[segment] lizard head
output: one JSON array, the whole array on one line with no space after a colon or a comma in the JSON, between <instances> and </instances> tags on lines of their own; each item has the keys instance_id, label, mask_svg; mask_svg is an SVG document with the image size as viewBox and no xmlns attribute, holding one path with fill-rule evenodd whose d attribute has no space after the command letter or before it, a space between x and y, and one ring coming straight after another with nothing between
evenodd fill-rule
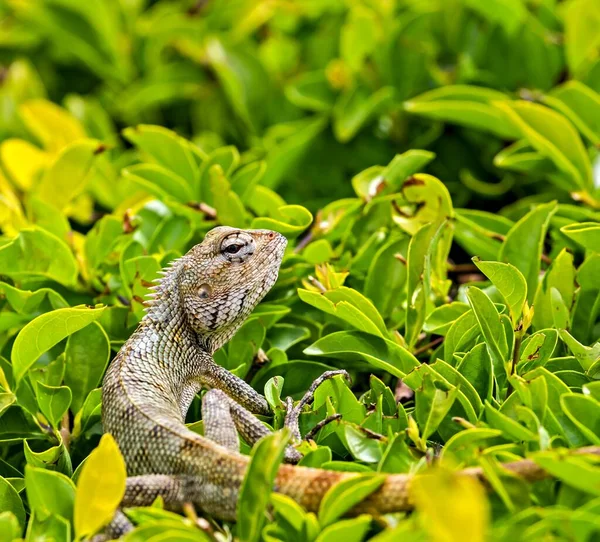
<instances>
[{"instance_id":1,"label":"lizard head","mask_svg":"<svg viewBox=\"0 0 600 542\"><path fill-rule=\"evenodd\" d=\"M192 248L182 259L179 277L180 294L188 322L203 343L212 353L231 337L275 283L287 243L284 235L268 230L243 230L222 226L208 232L203 242Z\"/></svg>"}]
</instances>

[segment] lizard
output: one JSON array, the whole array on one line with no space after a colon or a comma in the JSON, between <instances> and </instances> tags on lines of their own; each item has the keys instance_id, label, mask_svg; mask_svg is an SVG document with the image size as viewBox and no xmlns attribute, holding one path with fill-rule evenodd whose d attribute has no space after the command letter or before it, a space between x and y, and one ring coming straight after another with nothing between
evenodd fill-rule
<instances>
[{"instance_id":1,"label":"lizard","mask_svg":"<svg viewBox=\"0 0 600 542\"><path fill-rule=\"evenodd\" d=\"M190 502L209 516L235 522L238 496L250 458L240 453L238 433L251 446L271 431L254 414L270 415L267 401L247 383L213 361L213 353L230 339L275 283L287 244L285 236L270 230L248 230L219 226L209 231L202 242L167 267L155 286L145 314L133 335L125 342L106 373L102 388L103 404L102 417L104 430L114 437L125 460L128 476L121 507L149 505L160 496L167 507L176 508ZM357 474L292 465L302 456L289 444L275 479L274 490L290 497L309 511L316 512L326 492L334 485ZM389 474L382 485L355 507L352 512L381 514L411 509L413 505L410 493L412 474ZM325 380L346 371L330 371L315 381L296 407L288 397L285 423L297 443L301 438L298 421L302 407L312 399L316 387ZM201 388L209 388L202 398L203 437L189 429L184 422L187 410ZM509 470L531 481L544 477L544 471L530 458L503 465ZM134 527L119 509L107 530L108 536L117 537ZM460 472L485 480L481 469L474 467Z\"/></svg>"}]
</instances>

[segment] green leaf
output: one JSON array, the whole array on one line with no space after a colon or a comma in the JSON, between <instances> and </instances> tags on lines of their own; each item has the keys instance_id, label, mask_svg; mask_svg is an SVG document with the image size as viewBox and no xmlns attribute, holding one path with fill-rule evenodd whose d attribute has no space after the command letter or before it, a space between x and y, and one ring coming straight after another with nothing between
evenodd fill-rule
<instances>
[{"instance_id":1,"label":"green leaf","mask_svg":"<svg viewBox=\"0 0 600 542\"><path fill-rule=\"evenodd\" d=\"M54 290L49 288L41 288L34 291L26 290L21 290L6 283L0 283L0 289L13 309L20 314L29 315L38 311L47 312L45 311L61 308L68 307L68 304L62 296Z\"/></svg>"},{"instance_id":2,"label":"green leaf","mask_svg":"<svg viewBox=\"0 0 600 542\"><path fill-rule=\"evenodd\" d=\"M596 145L600 144L600 95L579 81L571 80L554 89L547 95L543 99L544 103L564 114L591 143Z\"/></svg>"},{"instance_id":3,"label":"green leaf","mask_svg":"<svg viewBox=\"0 0 600 542\"><path fill-rule=\"evenodd\" d=\"M97 155L104 151L104 147L99 141L84 139L73 142L62 150L54 162L48 167L37 186L36 193L40 200L59 209L63 209L78 195L82 193L85 188L88 176Z\"/></svg>"},{"instance_id":4,"label":"green leaf","mask_svg":"<svg viewBox=\"0 0 600 542\"><path fill-rule=\"evenodd\" d=\"M558 338L558 332L553 329L547 329L535 333L529 336L521 345L520 359L517 366L517 373L523 374L540 366L544 366L548 361L555 350Z\"/></svg>"},{"instance_id":5,"label":"green leaf","mask_svg":"<svg viewBox=\"0 0 600 542\"><path fill-rule=\"evenodd\" d=\"M509 353L509 345L507 339L505 330L497 310L494 304L484 292L475 287L470 287L467 292L467 296L480 329L485 341L494 369L494 375L501 390L504 386L509 369L507 364L510 358Z\"/></svg>"},{"instance_id":6,"label":"green leaf","mask_svg":"<svg viewBox=\"0 0 600 542\"><path fill-rule=\"evenodd\" d=\"M468 305L466 303L458 302L451 302L437 307L428 315L424 324L423 329L425 332L443 336L447 334L452 325L456 322L458 318L470 310Z\"/></svg>"},{"instance_id":7,"label":"green leaf","mask_svg":"<svg viewBox=\"0 0 600 542\"><path fill-rule=\"evenodd\" d=\"M398 260L394 255L407 252L408 239L391 240L382 246L371 260L364 289L365 296L370 299L384 317L388 317L399 304L398 292L402 292L407 276L407 269L405 263Z\"/></svg>"},{"instance_id":8,"label":"green leaf","mask_svg":"<svg viewBox=\"0 0 600 542\"><path fill-rule=\"evenodd\" d=\"M590 222L585 222L577 224L571 224L561 228L561 232L581 245L587 250L595 252L600 252L600 223Z\"/></svg>"},{"instance_id":9,"label":"green leaf","mask_svg":"<svg viewBox=\"0 0 600 542\"><path fill-rule=\"evenodd\" d=\"M288 123L275 125L269 129L268 133L274 133L274 140L269 147L266 159L268 166L264 177L261 181L261 185L272 188L279 185L292 168L301 162L311 145L329 124L326 116L316 116Z\"/></svg>"},{"instance_id":10,"label":"green leaf","mask_svg":"<svg viewBox=\"0 0 600 542\"><path fill-rule=\"evenodd\" d=\"M27 540L58 540L70 542L72 538L71 535L71 523L64 518L54 515L44 516L42 520L37 513L33 512L29 520L27 528Z\"/></svg>"},{"instance_id":11,"label":"green leaf","mask_svg":"<svg viewBox=\"0 0 600 542\"><path fill-rule=\"evenodd\" d=\"M458 372L465 377L468 381L475 389L482 400L491 400L493 384L494 371L491 358L487 347L485 343L480 343L471 349L463 358L460 362L457 367Z\"/></svg>"},{"instance_id":12,"label":"green leaf","mask_svg":"<svg viewBox=\"0 0 600 542\"><path fill-rule=\"evenodd\" d=\"M413 348L425 321L426 315L426 306L430 290L430 283L425 270L430 264L432 249L436 236L436 225L432 223L425 225L417 231L410 241L408 249L407 266L408 273L406 284L406 298L408 302L405 330L405 338L409 348Z\"/></svg>"},{"instance_id":13,"label":"green leaf","mask_svg":"<svg viewBox=\"0 0 600 542\"><path fill-rule=\"evenodd\" d=\"M538 440L537 434L531 431L508 416L493 408L490 404L486 402L485 409L486 420L489 425L503 432L504 437L510 440L521 441L532 441L534 442Z\"/></svg>"},{"instance_id":14,"label":"green leaf","mask_svg":"<svg viewBox=\"0 0 600 542\"><path fill-rule=\"evenodd\" d=\"M488 2L479 2L476 0L467 0L466 5L478 13L493 24L497 24L503 28L509 36L513 36L523 24L528 16L528 12L522 0L492 0Z\"/></svg>"},{"instance_id":15,"label":"green leaf","mask_svg":"<svg viewBox=\"0 0 600 542\"><path fill-rule=\"evenodd\" d=\"M19 524L17 517L13 512L7 510L7 511L0 512L0 540L3 542L13 542L13 540L19 539L22 532L22 528Z\"/></svg>"},{"instance_id":16,"label":"green leaf","mask_svg":"<svg viewBox=\"0 0 600 542\"><path fill-rule=\"evenodd\" d=\"M569 3L568 8L564 10L565 24L565 46L567 63L571 74L584 73L586 68L598 57L598 47L600 43L600 37L596 31L600 20L600 8L595 0L574 0Z\"/></svg>"},{"instance_id":17,"label":"green leaf","mask_svg":"<svg viewBox=\"0 0 600 542\"><path fill-rule=\"evenodd\" d=\"M354 476L342 480L331 487L325 494L320 504L318 514L319 522L322 527L326 527L334 522L348 511L354 506L363 500L369 495L381 487L385 480L386 475L371 475L363 474Z\"/></svg>"},{"instance_id":18,"label":"green leaf","mask_svg":"<svg viewBox=\"0 0 600 542\"><path fill-rule=\"evenodd\" d=\"M578 133L570 122L562 115L542 105L524 101L518 101L512 102L504 101L495 103L496 107L505 114L507 118L530 144L541 154L551 160L562 174L560 186L570 191L587 190L593 187L590 160Z\"/></svg>"},{"instance_id":19,"label":"green leaf","mask_svg":"<svg viewBox=\"0 0 600 542\"><path fill-rule=\"evenodd\" d=\"M573 395L563 395L560 399L561 405L566 414L571 420L589 440L593 445L600 445L600 405L598 401L588 396L572 394Z\"/></svg>"},{"instance_id":20,"label":"green leaf","mask_svg":"<svg viewBox=\"0 0 600 542\"><path fill-rule=\"evenodd\" d=\"M383 338L388 334L384 321L372 302L356 290L342 286L322 293L301 289L297 292L301 300L327 313L340 318L359 330L379 336Z\"/></svg>"},{"instance_id":21,"label":"green leaf","mask_svg":"<svg viewBox=\"0 0 600 542\"><path fill-rule=\"evenodd\" d=\"M397 208L392 216L392 220L413 237L422 226L432 223L436 223L436 229L442 227L447 230L447 225L444 221L453 218L454 214L452 201L447 188L441 181L432 175L418 173L413 175L404 182L401 189L402 198L397 205L407 205L407 209ZM365 209L381 200L385 202L385 198L375 198ZM392 194L388 198L396 196Z\"/></svg>"},{"instance_id":22,"label":"green leaf","mask_svg":"<svg viewBox=\"0 0 600 542\"><path fill-rule=\"evenodd\" d=\"M464 464L468 464L475 459L480 450L484 449L487 445L486 440L495 439L502 434L502 430L487 428L471 428L459 432L452 436L447 442L442 452L441 459L452 458L451 461L459 461Z\"/></svg>"},{"instance_id":23,"label":"green leaf","mask_svg":"<svg viewBox=\"0 0 600 542\"><path fill-rule=\"evenodd\" d=\"M346 20L341 29L340 42L340 56L353 71L359 71L365 60L375 49L377 45L378 19L375 11L365 6L359 4L351 7L347 15Z\"/></svg>"},{"instance_id":24,"label":"green leaf","mask_svg":"<svg viewBox=\"0 0 600 542\"><path fill-rule=\"evenodd\" d=\"M17 382L23 378L30 367L34 365L39 356L68 336L83 328L99 318L105 308L74 307L60 309L43 314L28 323L20 332L13 345L12 352L13 374Z\"/></svg>"},{"instance_id":25,"label":"green leaf","mask_svg":"<svg viewBox=\"0 0 600 542\"><path fill-rule=\"evenodd\" d=\"M314 542L336 542L340 540L344 540L344 542L361 542L367 534L372 521L371 515L361 515L355 518L339 521L323 529Z\"/></svg>"},{"instance_id":26,"label":"green leaf","mask_svg":"<svg viewBox=\"0 0 600 542\"><path fill-rule=\"evenodd\" d=\"M250 463L244 478L237 503L238 531L241 542L256 542L260 539L260 535L265 519L265 513L270 497L275 477L290 437L288 430L269 435L256 444L252 451Z\"/></svg>"},{"instance_id":27,"label":"green leaf","mask_svg":"<svg viewBox=\"0 0 600 542\"><path fill-rule=\"evenodd\" d=\"M473 260L475 264L490 280L496 287L507 303L511 314L512 321L515 326L518 322L522 312L524 303L527 298L527 284L523 276L514 265L497 262L485 262L475 258Z\"/></svg>"},{"instance_id":28,"label":"green leaf","mask_svg":"<svg viewBox=\"0 0 600 542\"><path fill-rule=\"evenodd\" d=\"M533 305L534 307L533 324L537 329L541 329L555 327L559 328L567 326L561 325L557 325L554 318L552 291L556 290L565 307L570 310L575 291L575 270L573 264L573 255L563 249L554 260L544 276L535 296Z\"/></svg>"},{"instance_id":29,"label":"green leaf","mask_svg":"<svg viewBox=\"0 0 600 542\"><path fill-rule=\"evenodd\" d=\"M68 476L71 476L73 472L70 455L64 443L60 432L55 432L58 444L45 449L39 452L32 450L27 440L23 440L25 458L28 465L46 469L63 473Z\"/></svg>"},{"instance_id":30,"label":"green leaf","mask_svg":"<svg viewBox=\"0 0 600 542\"><path fill-rule=\"evenodd\" d=\"M373 368L385 371L397 377L402 378L420 364L416 358L407 350L394 342L361 331L342 331L328 334L304 350L306 355L332 357L349 361L358 361L365 362Z\"/></svg>"},{"instance_id":31,"label":"green leaf","mask_svg":"<svg viewBox=\"0 0 600 542\"><path fill-rule=\"evenodd\" d=\"M334 105L335 96L328 83L325 73L321 70L318 71L302 73L284 88L287 99L295 105L301 108L317 112L330 111Z\"/></svg>"},{"instance_id":32,"label":"green leaf","mask_svg":"<svg viewBox=\"0 0 600 542\"><path fill-rule=\"evenodd\" d=\"M271 493L271 503L277 515L285 519L297 532L301 531L304 522L307 514L301 506L294 500L290 497L277 493Z\"/></svg>"},{"instance_id":33,"label":"green leaf","mask_svg":"<svg viewBox=\"0 0 600 542\"><path fill-rule=\"evenodd\" d=\"M381 443L360 430L360 428L347 423L344 426L344 436L349 451L356 460L366 463L377 463L382 459L383 447Z\"/></svg>"},{"instance_id":34,"label":"green leaf","mask_svg":"<svg viewBox=\"0 0 600 542\"><path fill-rule=\"evenodd\" d=\"M131 128L126 128L123 132L124 137L135 145L155 162L185 180L189 186L195 186L198 180L199 172L191 147L190 143L170 130L162 127L142 124ZM148 173L149 169L143 170Z\"/></svg>"},{"instance_id":35,"label":"green leaf","mask_svg":"<svg viewBox=\"0 0 600 542\"><path fill-rule=\"evenodd\" d=\"M523 275L527 282L527 298L530 305L532 304L537 290L543 246L549 222L557 209L555 201L547 204L538 205L514 225L508 233L500 251L499 259L515 266Z\"/></svg>"},{"instance_id":36,"label":"green leaf","mask_svg":"<svg viewBox=\"0 0 600 542\"><path fill-rule=\"evenodd\" d=\"M572 392L566 384L556 376L543 367L539 367L522 376L528 380L532 380L540 375L546 380L548 395L547 409L544 423L548 430L564 439L564 441L573 447L584 445L587 441L582 433L563 411L560 404L560 397L566 394L571 394Z\"/></svg>"},{"instance_id":37,"label":"green leaf","mask_svg":"<svg viewBox=\"0 0 600 542\"><path fill-rule=\"evenodd\" d=\"M375 197L380 195L391 194L397 192L408 177L421 171L429 163L435 158L435 154L429 151L412 149L401 154L397 154L389 164L384 168L370 168L364 171L372 171L378 174L373 178L359 174L352 178L352 183L353 187L357 195L368 201Z\"/></svg>"},{"instance_id":38,"label":"green leaf","mask_svg":"<svg viewBox=\"0 0 600 542\"><path fill-rule=\"evenodd\" d=\"M72 395L70 388L63 386L58 387L52 386L48 386L41 382L37 382L37 388L36 392L39 406L41 411L56 430L59 426L63 416L67 411L71 403Z\"/></svg>"},{"instance_id":39,"label":"green leaf","mask_svg":"<svg viewBox=\"0 0 600 542\"><path fill-rule=\"evenodd\" d=\"M600 495L600 468L594 465L583 457L575 457L561 454L554 452L542 452L534 455L533 460L545 470L566 484L593 495Z\"/></svg>"},{"instance_id":40,"label":"green leaf","mask_svg":"<svg viewBox=\"0 0 600 542\"><path fill-rule=\"evenodd\" d=\"M171 197L182 203L190 202L195 200L191 188L186 180L180 176L166 168L157 164L146 163L142 164L137 164L122 170L121 173L125 179L130 180L145 191L159 198L163 199Z\"/></svg>"},{"instance_id":41,"label":"green leaf","mask_svg":"<svg viewBox=\"0 0 600 542\"><path fill-rule=\"evenodd\" d=\"M16 518L20 526L23 527L25 523L25 510L20 496L10 483L4 478L0 476L0 510L3 512L11 512Z\"/></svg>"},{"instance_id":42,"label":"green leaf","mask_svg":"<svg viewBox=\"0 0 600 542\"><path fill-rule=\"evenodd\" d=\"M268 380L264 388L264 394L265 398L269 404L273 409L278 408L284 408L284 404L281 398L281 392L283 388L284 383L284 379L276 376Z\"/></svg>"},{"instance_id":43,"label":"green leaf","mask_svg":"<svg viewBox=\"0 0 600 542\"><path fill-rule=\"evenodd\" d=\"M75 495L75 486L71 480L63 474L45 469L38 468L27 466L25 473L25 483L29 505L38 520L43 520L49 516L56 515L70 521L72 520Z\"/></svg>"},{"instance_id":44,"label":"green leaf","mask_svg":"<svg viewBox=\"0 0 600 542\"><path fill-rule=\"evenodd\" d=\"M284 205L272 211L271 217L261 217L253 219L251 226L252 229L270 229L287 236L295 237L304 231L311 223L313 218L311 213L305 208L299 205Z\"/></svg>"},{"instance_id":45,"label":"green leaf","mask_svg":"<svg viewBox=\"0 0 600 542\"><path fill-rule=\"evenodd\" d=\"M503 138L514 138L518 132L496 108L490 104L500 100L508 100L507 96L497 91L480 87L460 85L442 87L422 94L404 103L404 109L410 113L420 115L437 120L448 122L471 128L488 132Z\"/></svg>"},{"instance_id":46,"label":"green leaf","mask_svg":"<svg viewBox=\"0 0 600 542\"><path fill-rule=\"evenodd\" d=\"M338 99L333 109L333 129L336 139L340 142L344 143L350 141L370 118L380 111L390 102L393 97L394 91L392 87L383 87L374 92L369 92L361 87L355 87L344 92Z\"/></svg>"},{"instance_id":47,"label":"green leaf","mask_svg":"<svg viewBox=\"0 0 600 542\"><path fill-rule=\"evenodd\" d=\"M446 362L452 364L456 363L454 353L468 351L475 343L476 338L480 335L481 331L473 311L469 310L455 320L448 331L444 343L444 358Z\"/></svg>"},{"instance_id":48,"label":"green leaf","mask_svg":"<svg viewBox=\"0 0 600 542\"><path fill-rule=\"evenodd\" d=\"M0 247L0 266L2 274L19 281L32 277L49 279L68 286L74 285L77 277L78 270L76 261L67 244L50 233L38 228L34 227L22 230L14 240Z\"/></svg>"},{"instance_id":49,"label":"green leaf","mask_svg":"<svg viewBox=\"0 0 600 542\"><path fill-rule=\"evenodd\" d=\"M595 343L592 347L585 346L575 339L572 336L567 330L560 330L559 334L561 338L565 343L573 354L581 366L585 371L589 371L600 358L600 341Z\"/></svg>"},{"instance_id":50,"label":"green leaf","mask_svg":"<svg viewBox=\"0 0 600 542\"><path fill-rule=\"evenodd\" d=\"M436 387L434 382L429 374L424 374L421 387L415 393L415 400L416 404L415 411L417 422L421 430L422 439L425 440L434 433L450 410L453 404L456 399L458 390L454 387L448 391L444 391Z\"/></svg>"},{"instance_id":51,"label":"green leaf","mask_svg":"<svg viewBox=\"0 0 600 542\"><path fill-rule=\"evenodd\" d=\"M241 200L237 194L231 190L231 186L229 181L226 177L221 165L215 164L209 170L209 179L207 185L203 187L204 193L208 193L212 196L210 199L216 210L218 219L220 223L229 225L233 227L245 227L248 221L246 212Z\"/></svg>"},{"instance_id":52,"label":"green leaf","mask_svg":"<svg viewBox=\"0 0 600 542\"><path fill-rule=\"evenodd\" d=\"M485 260L497 260L503 237L507 234L513 224L512 222L503 217L482 211L462 209L457 209L455 217L456 221L455 226L455 240L472 256L477 256Z\"/></svg>"},{"instance_id":53,"label":"green leaf","mask_svg":"<svg viewBox=\"0 0 600 542\"><path fill-rule=\"evenodd\" d=\"M586 258L582 265L578 268L576 279L580 287L576 299L572 315L572 327L571 332L576 339L586 344L591 343L597 336L594 331L595 323L600 312L600 254L592 254Z\"/></svg>"}]
</instances>

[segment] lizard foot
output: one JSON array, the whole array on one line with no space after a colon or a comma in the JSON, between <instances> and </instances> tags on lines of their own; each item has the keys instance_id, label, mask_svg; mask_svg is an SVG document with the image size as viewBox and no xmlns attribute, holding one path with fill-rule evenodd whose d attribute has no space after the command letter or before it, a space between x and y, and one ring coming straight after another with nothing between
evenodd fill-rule
<instances>
[{"instance_id":1,"label":"lizard foot","mask_svg":"<svg viewBox=\"0 0 600 542\"><path fill-rule=\"evenodd\" d=\"M347 371L343 370L326 371L321 376L314 380L309 389L295 406L291 397L286 397L286 413L284 426L289 428L292 433L292 440L299 443L302 439L299 428L299 417L305 405L312 403L314 399L314 394L317 388L324 382L338 375L343 375L350 383L350 377ZM338 419L341 416L332 416L325 419L318 425L318 429L322 428L326 424ZM307 438L314 436L315 431L311 431Z\"/></svg>"}]
</instances>

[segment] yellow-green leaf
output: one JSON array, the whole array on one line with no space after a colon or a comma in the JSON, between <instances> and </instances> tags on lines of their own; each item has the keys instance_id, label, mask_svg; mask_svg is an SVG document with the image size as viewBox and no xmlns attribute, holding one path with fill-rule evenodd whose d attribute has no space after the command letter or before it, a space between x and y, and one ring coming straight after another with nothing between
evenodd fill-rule
<instances>
[{"instance_id":1,"label":"yellow-green leaf","mask_svg":"<svg viewBox=\"0 0 600 542\"><path fill-rule=\"evenodd\" d=\"M41 200L60 209L65 208L74 198L82 193L85 188L88 174L92 167L95 157L103 151L104 147L98 141L90 139L84 139L72 143L65 147L45 172L39 184L36 189L36 193Z\"/></svg>"},{"instance_id":2,"label":"yellow-green leaf","mask_svg":"<svg viewBox=\"0 0 600 542\"><path fill-rule=\"evenodd\" d=\"M0 159L7 173L15 184L22 190L28 191L31 187L39 170L45 166L50 160L50 156L46 153L27 141L15 138L11 138L3 142L0 146Z\"/></svg>"},{"instance_id":3,"label":"yellow-green leaf","mask_svg":"<svg viewBox=\"0 0 600 542\"><path fill-rule=\"evenodd\" d=\"M77 263L67 244L54 235L38 227L32 227L22 230L14 240L0 247L0 265L1 273L17 281L33 277L53 280L64 285L73 285L77 277Z\"/></svg>"},{"instance_id":4,"label":"yellow-green leaf","mask_svg":"<svg viewBox=\"0 0 600 542\"><path fill-rule=\"evenodd\" d=\"M460 475L441 469L437 469L432 472L415 478L411 486L411 495L422 520L422 524L433 540L437 542L483 542L486 538L489 520L489 505L485 491L479 482L474 478Z\"/></svg>"},{"instance_id":5,"label":"yellow-green leaf","mask_svg":"<svg viewBox=\"0 0 600 542\"><path fill-rule=\"evenodd\" d=\"M106 433L102 438L99 445L88 457L80 473L76 490L74 512L74 525L77 538L89 536L95 533L111 521L124 495L126 484L126 470L123 458L113 437Z\"/></svg>"},{"instance_id":6,"label":"yellow-green leaf","mask_svg":"<svg viewBox=\"0 0 600 542\"><path fill-rule=\"evenodd\" d=\"M23 103L19 108L20 115L28 128L49 152L56 153L72 142L87 136L80 122L68 112L59 106L49 101L41 99L35 99Z\"/></svg>"}]
</instances>

